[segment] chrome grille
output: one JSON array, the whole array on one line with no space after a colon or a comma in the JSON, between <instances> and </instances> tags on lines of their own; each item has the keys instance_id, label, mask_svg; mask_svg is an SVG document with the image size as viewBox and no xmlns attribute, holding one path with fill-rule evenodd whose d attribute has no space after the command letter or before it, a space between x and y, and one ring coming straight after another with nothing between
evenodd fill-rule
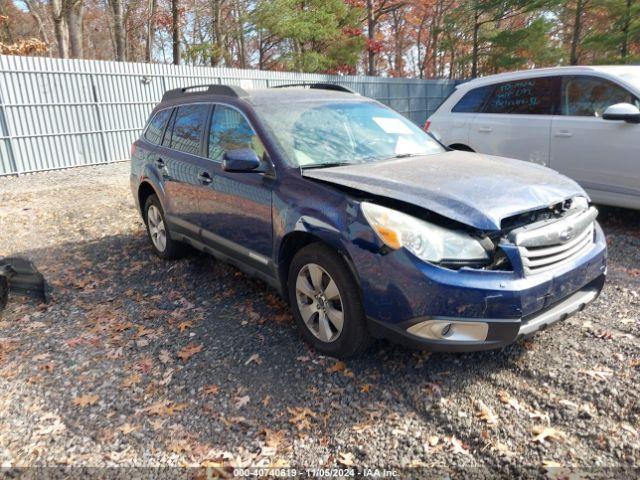
<instances>
[{"instance_id":1,"label":"chrome grille","mask_svg":"<svg viewBox=\"0 0 640 480\"><path fill-rule=\"evenodd\" d=\"M594 242L595 220L598 211L593 207L580 213L572 214L555 222L536 228L528 226L513 232L510 236L518 248L521 258L525 274L537 274L553 269L583 254L591 248Z\"/></svg>"}]
</instances>

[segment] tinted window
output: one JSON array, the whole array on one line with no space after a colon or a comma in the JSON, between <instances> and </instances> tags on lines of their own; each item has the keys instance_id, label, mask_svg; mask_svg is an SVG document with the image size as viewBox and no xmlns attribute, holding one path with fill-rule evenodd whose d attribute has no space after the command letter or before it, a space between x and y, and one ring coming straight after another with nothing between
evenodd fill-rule
<instances>
[{"instance_id":1,"label":"tinted window","mask_svg":"<svg viewBox=\"0 0 640 480\"><path fill-rule=\"evenodd\" d=\"M223 154L227 151L237 149L248 148L253 149L261 159L264 153L264 148L259 138L245 118L240 112L232 108L221 105L216 105L213 113L209 138L208 155L210 159L217 161L222 161Z\"/></svg>"},{"instance_id":2,"label":"tinted window","mask_svg":"<svg viewBox=\"0 0 640 480\"><path fill-rule=\"evenodd\" d=\"M165 125L171 113L172 109L167 109L157 112L149 124L145 132L144 137L150 142L155 144L159 144L161 140Z\"/></svg>"},{"instance_id":3,"label":"tinted window","mask_svg":"<svg viewBox=\"0 0 640 480\"><path fill-rule=\"evenodd\" d=\"M556 82L555 78L551 77L521 80L497 84L484 111L488 113L515 114L544 114L549 115L553 113L554 100L554 86Z\"/></svg>"},{"instance_id":4,"label":"tinted window","mask_svg":"<svg viewBox=\"0 0 640 480\"><path fill-rule=\"evenodd\" d=\"M178 107L174 122L170 144L170 148L195 155L200 154L200 147L201 135L203 131L209 106L205 105L187 105Z\"/></svg>"},{"instance_id":5,"label":"tinted window","mask_svg":"<svg viewBox=\"0 0 640 480\"><path fill-rule=\"evenodd\" d=\"M485 102L488 95L494 86L486 86L471 90L465 94L453 108L451 112L458 113L474 113L480 111Z\"/></svg>"},{"instance_id":6,"label":"tinted window","mask_svg":"<svg viewBox=\"0 0 640 480\"><path fill-rule=\"evenodd\" d=\"M573 116L593 116L600 117L606 108L617 103L630 103L640 106L640 104L632 94L623 88L607 80L595 77L585 76L572 76L563 78L561 111L562 115Z\"/></svg>"}]
</instances>

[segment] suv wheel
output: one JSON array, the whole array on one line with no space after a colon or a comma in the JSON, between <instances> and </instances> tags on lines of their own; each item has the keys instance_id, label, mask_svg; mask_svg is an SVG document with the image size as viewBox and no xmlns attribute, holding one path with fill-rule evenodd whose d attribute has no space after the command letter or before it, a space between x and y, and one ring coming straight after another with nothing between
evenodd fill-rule
<instances>
[{"instance_id":1,"label":"suv wheel","mask_svg":"<svg viewBox=\"0 0 640 480\"><path fill-rule=\"evenodd\" d=\"M149 238L156 254L162 258L167 259L174 259L179 257L182 253L182 244L172 239L168 230L163 210L156 195L150 195L146 201L144 209L144 217Z\"/></svg>"},{"instance_id":2,"label":"suv wheel","mask_svg":"<svg viewBox=\"0 0 640 480\"><path fill-rule=\"evenodd\" d=\"M345 357L361 353L369 346L371 339L366 324L357 284L342 258L334 251L322 244L316 243L305 247L296 254L290 266L288 282L289 296L295 319L305 339L319 351L337 357Z\"/></svg>"}]
</instances>

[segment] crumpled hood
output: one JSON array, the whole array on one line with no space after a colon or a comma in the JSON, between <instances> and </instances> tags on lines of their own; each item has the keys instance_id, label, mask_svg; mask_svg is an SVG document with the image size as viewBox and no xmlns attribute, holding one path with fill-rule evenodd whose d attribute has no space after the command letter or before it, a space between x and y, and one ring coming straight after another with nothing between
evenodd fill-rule
<instances>
[{"instance_id":1,"label":"crumpled hood","mask_svg":"<svg viewBox=\"0 0 640 480\"><path fill-rule=\"evenodd\" d=\"M388 160L372 163L303 170L303 176L410 203L457 221L482 230L499 230L502 220L508 217L554 204L574 196L588 196L581 187L574 181L548 168L522 161L468 152L453 151L438 154Z\"/></svg>"}]
</instances>

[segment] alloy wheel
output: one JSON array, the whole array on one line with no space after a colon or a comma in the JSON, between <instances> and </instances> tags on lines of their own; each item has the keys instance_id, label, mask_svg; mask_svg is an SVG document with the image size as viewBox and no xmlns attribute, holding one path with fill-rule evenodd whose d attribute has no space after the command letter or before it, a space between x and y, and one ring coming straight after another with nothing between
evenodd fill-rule
<instances>
[{"instance_id":1,"label":"alloy wheel","mask_svg":"<svg viewBox=\"0 0 640 480\"><path fill-rule=\"evenodd\" d=\"M342 299L337 284L325 269L314 263L310 263L301 268L296 278L296 299L298 308L304 322L313 335L322 341L327 343L335 341L340 335L343 329L344 319L344 313Z\"/></svg>"},{"instance_id":2,"label":"alloy wheel","mask_svg":"<svg viewBox=\"0 0 640 480\"><path fill-rule=\"evenodd\" d=\"M161 252L165 252L167 241L167 236L164 222L159 209L155 205L151 205L148 210L147 215L147 222L151 239L155 247Z\"/></svg>"}]
</instances>

